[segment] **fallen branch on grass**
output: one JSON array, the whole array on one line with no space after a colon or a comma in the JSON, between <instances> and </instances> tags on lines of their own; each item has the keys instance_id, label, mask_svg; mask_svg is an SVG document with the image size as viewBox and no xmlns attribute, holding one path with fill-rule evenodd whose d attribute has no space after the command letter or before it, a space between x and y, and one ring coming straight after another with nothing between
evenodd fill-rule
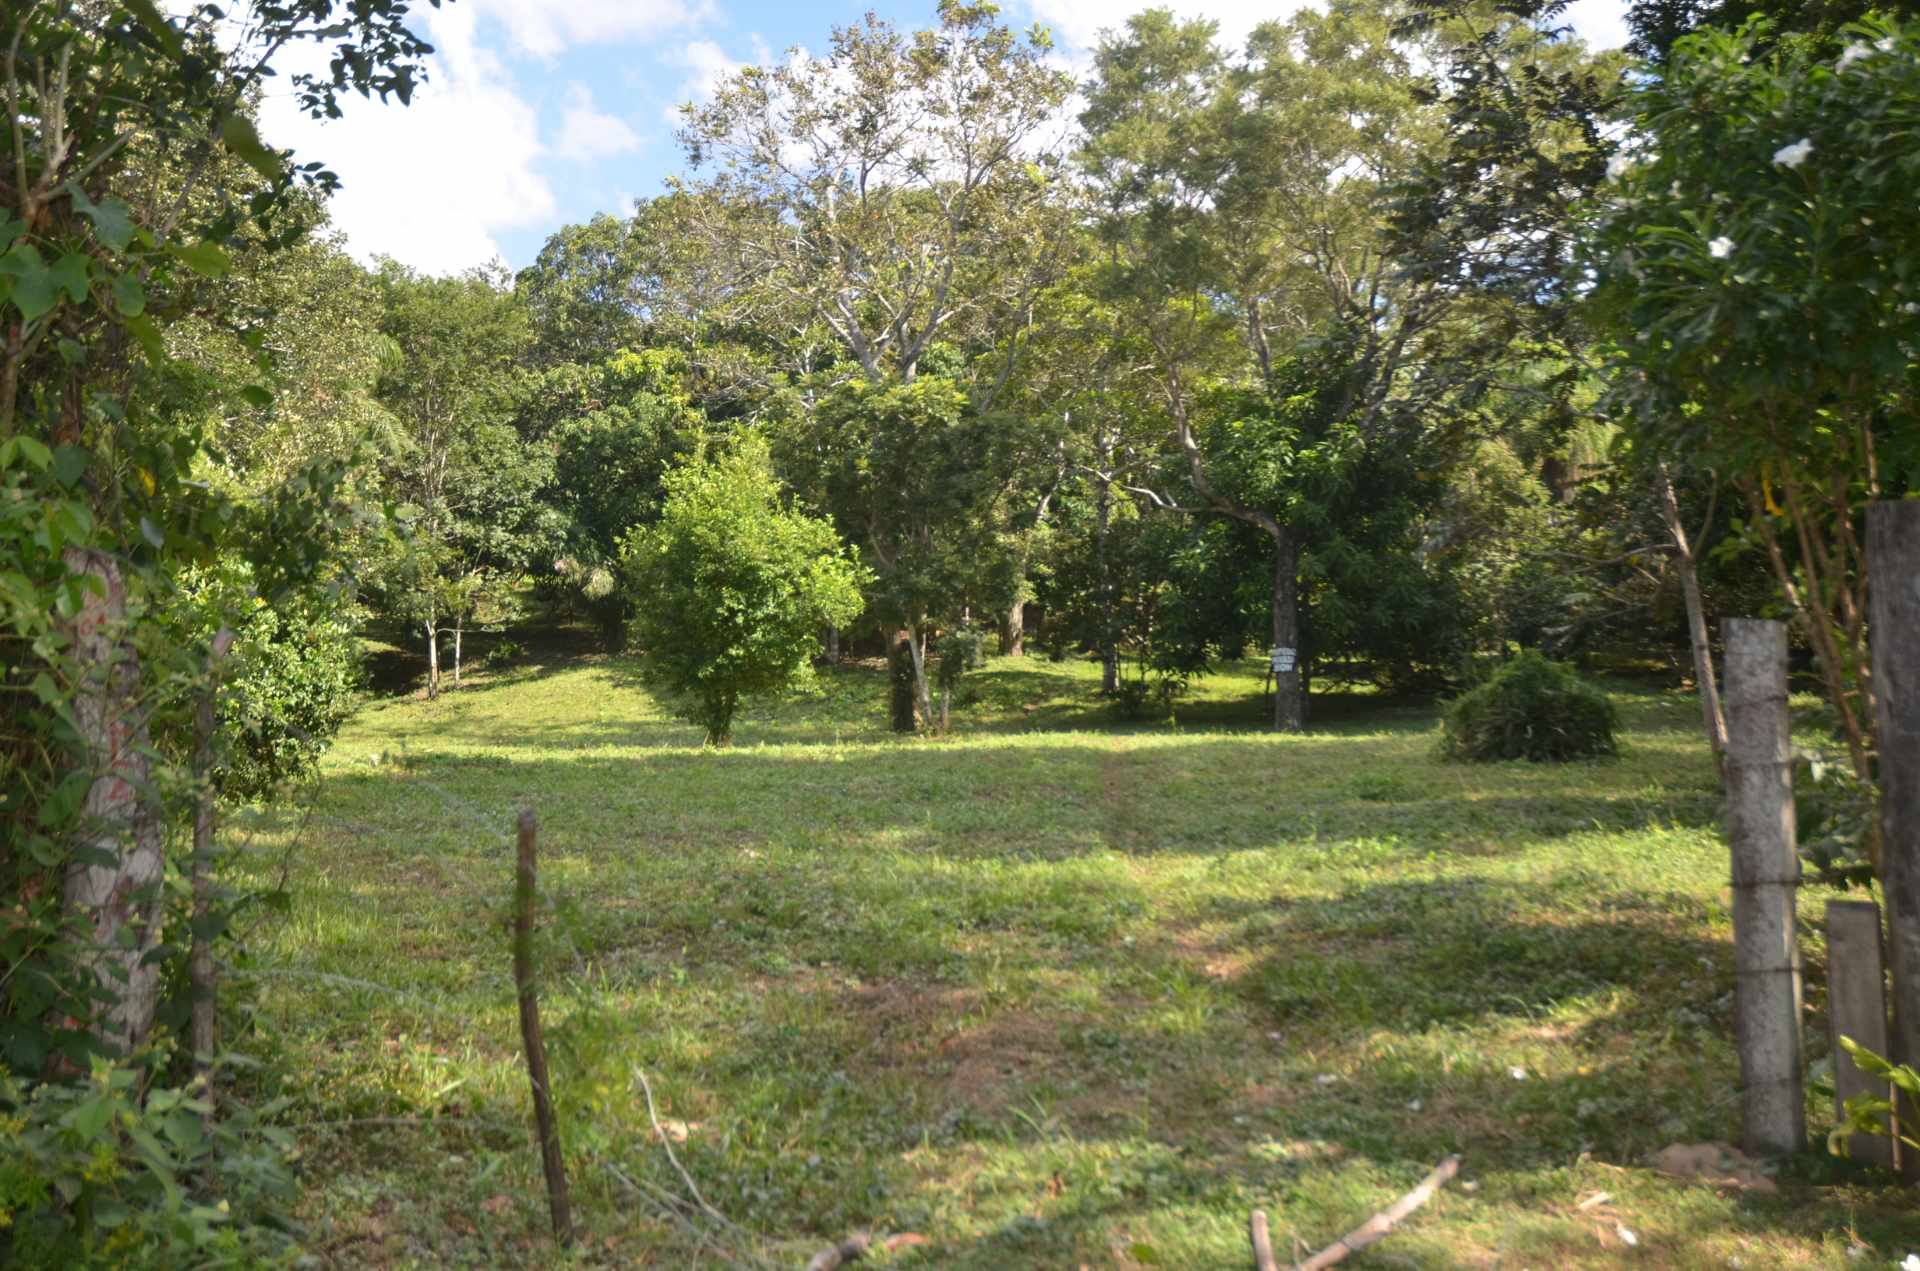
<instances>
[{"instance_id":1,"label":"fallen branch on grass","mask_svg":"<svg viewBox=\"0 0 1920 1271\"><path fill-rule=\"evenodd\" d=\"M1382 1240L1409 1216L1423 1206L1449 1181L1457 1175L1461 1162L1459 1156L1450 1156L1443 1161L1414 1189L1327 1248L1303 1262L1296 1263L1295 1271L1321 1271ZM1267 1234L1266 1214L1255 1210L1250 1221L1250 1237L1257 1271L1276 1267Z\"/></svg>"},{"instance_id":2,"label":"fallen branch on grass","mask_svg":"<svg viewBox=\"0 0 1920 1271\"><path fill-rule=\"evenodd\" d=\"M876 1246L889 1254L901 1248L929 1243L926 1238L916 1233L904 1233L876 1240L864 1233L856 1233L840 1243L820 1251L807 1263L805 1271L833 1271L861 1259Z\"/></svg>"},{"instance_id":3,"label":"fallen branch on grass","mask_svg":"<svg viewBox=\"0 0 1920 1271\"><path fill-rule=\"evenodd\" d=\"M1264 1211L1255 1209L1251 1214L1249 1229L1256 1271L1279 1271L1271 1245L1267 1216Z\"/></svg>"}]
</instances>

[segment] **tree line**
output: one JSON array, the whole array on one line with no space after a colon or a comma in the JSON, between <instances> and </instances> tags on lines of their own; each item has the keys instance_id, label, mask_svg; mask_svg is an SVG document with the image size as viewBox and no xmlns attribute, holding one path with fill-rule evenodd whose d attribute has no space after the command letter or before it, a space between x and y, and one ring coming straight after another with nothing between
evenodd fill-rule
<instances>
[{"instance_id":1,"label":"tree line","mask_svg":"<svg viewBox=\"0 0 1920 1271\"><path fill-rule=\"evenodd\" d=\"M0 1170L5 1250L97 1254L124 1231L73 1197L114 1195L153 1248L236 1249L274 1236L245 1217L291 1185L240 1099L217 1096L221 1054L179 1023L212 1000L206 951L253 896L212 887L218 808L288 798L353 705L362 634L380 626L420 652L430 696L462 675L468 633L525 622L582 624L647 666L718 743L743 695L778 690L817 655L890 655L896 728L934 728L935 696L992 635L1005 653L1094 658L1120 710L1159 710L1219 661L1272 652L1272 727L1306 728L1314 685L1446 685L1519 648L1691 668L1709 744L1722 746L1710 616L1791 613L1858 790L1876 778L1859 510L1914 489L1913 372L1920 326L1910 130L1920 111L1920 37L1894 13L1782 1L1756 14L1686 1L1635 6L1628 51L1593 52L1558 25L1561 5L1335 0L1224 44L1211 24L1150 9L1104 35L1078 82L1039 30L1015 31L992 5L943 0L923 30L869 18L833 32L823 52L740 70L681 116L687 173L630 211L559 229L529 266L428 278L394 261L360 266L327 222L332 173L259 137L254 108L270 82L322 117L354 94L409 99L427 55L404 0L249 5L176 17L145 0L53 0L13 14L1 73L14 121L0 173L0 825L1 1108L19 1166ZM1878 865L1866 830L1834 858L1858 876ZM329 52L323 70L275 76L298 44ZM190 1188L221 1170L226 1212L188 1203Z\"/></svg>"}]
</instances>

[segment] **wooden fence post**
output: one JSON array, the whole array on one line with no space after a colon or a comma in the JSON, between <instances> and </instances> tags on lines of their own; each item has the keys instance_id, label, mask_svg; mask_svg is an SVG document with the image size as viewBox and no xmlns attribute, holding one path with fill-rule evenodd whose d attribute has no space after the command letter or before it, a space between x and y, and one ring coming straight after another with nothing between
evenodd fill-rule
<instances>
[{"instance_id":1,"label":"wooden fence post","mask_svg":"<svg viewBox=\"0 0 1920 1271\"><path fill-rule=\"evenodd\" d=\"M1887 909L1888 951L1893 983L1893 1057L1908 1064L1920 1064L1920 501L1873 503L1867 512L1867 549L1872 675L1876 698L1882 823L1882 877ZM1908 1101L1900 1110L1902 1127L1920 1126L1920 1109Z\"/></svg>"},{"instance_id":2,"label":"wooden fence post","mask_svg":"<svg viewBox=\"0 0 1920 1271\"><path fill-rule=\"evenodd\" d=\"M1803 1150L1806 1144L1801 1023L1801 967L1796 926L1796 896L1800 873L1796 840L1787 694L1787 630L1783 622L1729 618L1724 624L1728 740L1727 825L1731 848L1736 972L1736 1026L1742 1089L1745 1146L1755 1154L1782 1154Z\"/></svg>"},{"instance_id":3,"label":"wooden fence post","mask_svg":"<svg viewBox=\"0 0 1920 1271\"><path fill-rule=\"evenodd\" d=\"M1888 1026L1880 909L1873 901L1829 901L1826 916L1830 1027L1833 1049L1836 1120L1844 1122L1846 1100L1864 1094L1886 1095L1887 1083L1870 1078L1859 1069L1838 1043L1843 1036L1881 1056L1887 1054ZM1852 1159L1889 1167L1894 1163L1893 1140L1855 1133L1848 1141L1848 1154Z\"/></svg>"},{"instance_id":4,"label":"wooden fence post","mask_svg":"<svg viewBox=\"0 0 1920 1271\"><path fill-rule=\"evenodd\" d=\"M557 1243L569 1246L574 1236L569 1190L552 1101L549 1073L538 1008L532 958L532 935L536 890L536 846L537 824L534 812L528 808L519 815L513 953L521 1030L548 1195L551 1220Z\"/></svg>"}]
</instances>

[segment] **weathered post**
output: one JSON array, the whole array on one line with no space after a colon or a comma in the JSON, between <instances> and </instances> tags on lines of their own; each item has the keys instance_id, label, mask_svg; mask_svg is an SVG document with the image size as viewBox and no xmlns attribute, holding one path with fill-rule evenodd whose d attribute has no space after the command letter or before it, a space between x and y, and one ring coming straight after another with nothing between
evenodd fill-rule
<instances>
[{"instance_id":1,"label":"weathered post","mask_svg":"<svg viewBox=\"0 0 1920 1271\"><path fill-rule=\"evenodd\" d=\"M1783 622L1730 618L1722 624L1726 655L1726 712L1728 728L1727 825L1731 847L1736 973L1736 1027L1742 1089L1745 1146L1756 1154L1782 1154L1803 1149L1806 1145L1801 1028L1802 975L1796 928L1796 896L1800 873L1796 841L1787 694L1787 630Z\"/></svg>"},{"instance_id":2,"label":"weathered post","mask_svg":"<svg viewBox=\"0 0 1920 1271\"><path fill-rule=\"evenodd\" d=\"M1849 1099L1865 1094L1886 1096L1888 1085L1863 1073L1839 1044L1843 1036L1878 1055L1888 1054L1888 1029L1880 907L1871 901L1828 901L1826 921L1830 1020L1834 1067L1834 1101L1837 1122L1845 1122L1845 1104ZM1894 1164L1893 1139L1855 1133L1848 1141L1847 1154L1853 1159L1885 1166Z\"/></svg>"},{"instance_id":3,"label":"weathered post","mask_svg":"<svg viewBox=\"0 0 1920 1271\"><path fill-rule=\"evenodd\" d=\"M529 1075L552 1224L556 1240L562 1246L571 1245L574 1236L568 1184L552 1100L549 1072L538 1008L532 954L532 939L537 881L536 846L537 823L534 812L528 808L519 815L514 922L514 968L523 1045Z\"/></svg>"},{"instance_id":4,"label":"weathered post","mask_svg":"<svg viewBox=\"0 0 1920 1271\"><path fill-rule=\"evenodd\" d=\"M1909 1064L1920 1063L1920 502L1877 502L1867 510L1867 542L1872 675L1877 702L1882 828L1882 878L1887 909L1888 951L1893 987L1893 1057ZM1904 1127L1920 1126L1920 1108L1909 1103L1899 1110Z\"/></svg>"}]
</instances>

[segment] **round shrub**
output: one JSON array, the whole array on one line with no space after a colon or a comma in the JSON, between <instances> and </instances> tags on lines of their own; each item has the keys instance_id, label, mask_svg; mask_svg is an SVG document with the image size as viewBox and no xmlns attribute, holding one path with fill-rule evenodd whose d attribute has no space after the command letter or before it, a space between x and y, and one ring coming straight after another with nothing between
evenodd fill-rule
<instances>
[{"instance_id":1,"label":"round shrub","mask_svg":"<svg viewBox=\"0 0 1920 1271\"><path fill-rule=\"evenodd\" d=\"M1516 759L1561 761L1617 754L1615 708L1604 692L1566 666L1527 650L1446 707L1442 749L1449 758L1482 761Z\"/></svg>"}]
</instances>

